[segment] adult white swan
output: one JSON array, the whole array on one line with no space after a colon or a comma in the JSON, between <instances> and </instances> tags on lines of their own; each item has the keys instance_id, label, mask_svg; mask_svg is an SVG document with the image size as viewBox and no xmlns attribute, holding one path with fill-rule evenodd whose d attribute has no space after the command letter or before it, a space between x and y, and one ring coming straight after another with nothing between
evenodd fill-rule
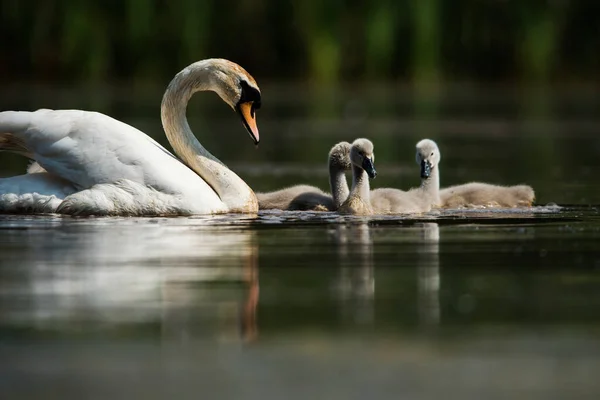
<instances>
[{"instance_id":1,"label":"adult white swan","mask_svg":"<svg viewBox=\"0 0 600 400\"><path fill-rule=\"evenodd\" d=\"M246 183L204 148L193 135L186 119L187 102L196 91L214 91L241 116L242 122L256 144L260 141L254 112L261 104L260 91L254 79L239 65L225 59L206 59L190 65L177 74L168 86L162 100L161 111L162 124L169 141L181 161L147 135L133 127L100 113L77 110L55 110L41 109L34 112L5 111L0 113L0 151L12 151L34 159L42 168L34 168L40 172L0 179L0 212L21 213L58 213L74 215L175 215L210 214L232 212L251 213L259 211L256 196Z\"/></svg>"}]
</instances>

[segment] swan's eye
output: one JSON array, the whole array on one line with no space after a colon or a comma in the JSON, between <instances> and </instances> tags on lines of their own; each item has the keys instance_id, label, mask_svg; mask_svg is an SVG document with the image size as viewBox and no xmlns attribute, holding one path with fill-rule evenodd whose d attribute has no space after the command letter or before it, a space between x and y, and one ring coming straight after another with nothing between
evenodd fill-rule
<instances>
[{"instance_id":1,"label":"swan's eye","mask_svg":"<svg viewBox=\"0 0 600 400\"><path fill-rule=\"evenodd\" d=\"M431 156L434 156L434 152L431 152Z\"/></svg>"},{"instance_id":2,"label":"swan's eye","mask_svg":"<svg viewBox=\"0 0 600 400\"><path fill-rule=\"evenodd\" d=\"M261 105L261 95L259 91L255 88L250 86L246 81L242 80L239 82L241 89L241 95L238 104L250 102L252 103L252 112L254 116L254 111L260 109Z\"/></svg>"}]
</instances>

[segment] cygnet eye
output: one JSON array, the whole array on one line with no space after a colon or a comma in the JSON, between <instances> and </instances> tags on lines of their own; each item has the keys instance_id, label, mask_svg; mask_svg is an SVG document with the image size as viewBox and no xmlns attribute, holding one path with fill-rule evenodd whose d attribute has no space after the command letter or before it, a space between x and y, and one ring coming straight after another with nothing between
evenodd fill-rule
<instances>
[{"instance_id":1,"label":"cygnet eye","mask_svg":"<svg viewBox=\"0 0 600 400\"><path fill-rule=\"evenodd\" d=\"M434 156L434 152L432 150L431 155L432 156Z\"/></svg>"}]
</instances>

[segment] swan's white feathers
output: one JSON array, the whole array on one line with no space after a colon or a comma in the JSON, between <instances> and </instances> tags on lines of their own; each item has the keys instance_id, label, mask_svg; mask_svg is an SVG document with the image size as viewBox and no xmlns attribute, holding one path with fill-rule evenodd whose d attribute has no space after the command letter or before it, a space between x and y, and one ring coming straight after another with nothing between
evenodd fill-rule
<instances>
[{"instance_id":1,"label":"swan's white feathers","mask_svg":"<svg viewBox=\"0 0 600 400\"><path fill-rule=\"evenodd\" d=\"M187 199L198 199L197 204L185 204L181 211L185 213L206 213L207 207L201 204L223 204L210 186L153 139L133 127L100 113L77 110L52 110L44 109L33 112L22 112L8 111L0 113L0 132L9 132L23 142L40 166L54 176L58 176L72 183L77 188L91 188L95 185L113 183L115 176L122 181L148 187L147 189ZM67 210L74 208L74 200L79 199L84 200L84 194L74 198L61 209ZM21 190L31 182L22 176L9 179L24 179L20 184ZM210 213L220 212L226 208L222 207L211 207ZM106 199L117 198L109 194ZM102 196L106 195L105 191L100 191ZM3 188L0 193L8 193ZM30 192L37 190L34 186ZM170 204L167 209L175 206ZM173 181L175 175L177 180Z\"/></svg>"},{"instance_id":2,"label":"swan's white feathers","mask_svg":"<svg viewBox=\"0 0 600 400\"><path fill-rule=\"evenodd\" d=\"M188 207L183 197L166 194L144 185L127 180L120 180L113 183L95 185L92 188L80 191L64 199L57 209L58 213L70 215L94 215L98 216L111 215L136 216L165 215L190 215L198 213L197 209ZM216 214L225 211L217 209L205 208L204 213Z\"/></svg>"},{"instance_id":3,"label":"swan's white feathers","mask_svg":"<svg viewBox=\"0 0 600 400\"><path fill-rule=\"evenodd\" d=\"M63 199L76 191L75 187L68 182L45 172L40 172L0 179L0 212L11 213L50 213L54 212Z\"/></svg>"}]
</instances>

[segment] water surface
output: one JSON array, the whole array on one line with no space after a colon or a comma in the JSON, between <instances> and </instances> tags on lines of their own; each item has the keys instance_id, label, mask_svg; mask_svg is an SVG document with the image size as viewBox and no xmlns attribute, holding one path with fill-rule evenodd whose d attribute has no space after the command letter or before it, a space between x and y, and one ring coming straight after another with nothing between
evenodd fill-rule
<instances>
[{"instance_id":1,"label":"water surface","mask_svg":"<svg viewBox=\"0 0 600 400\"><path fill-rule=\"evenodd\" d=\"M0 317L2 391L22 398L99 396L185 397L204 393L215 397L298 398L331 392L331 398L389 398L392 392L418 398L443 395L449 389L457 397L562 398L567 395L593 399L600 391L595 374L600 364L600 295L598 291L600 264L600 218L597 208L538 207L517 211L461 210L434 212L418 217L342 217L334 213L297 213L267 212L254 216L225 216L186 218L128 218L0 217Z\"/></svg>"}]
</instances>

